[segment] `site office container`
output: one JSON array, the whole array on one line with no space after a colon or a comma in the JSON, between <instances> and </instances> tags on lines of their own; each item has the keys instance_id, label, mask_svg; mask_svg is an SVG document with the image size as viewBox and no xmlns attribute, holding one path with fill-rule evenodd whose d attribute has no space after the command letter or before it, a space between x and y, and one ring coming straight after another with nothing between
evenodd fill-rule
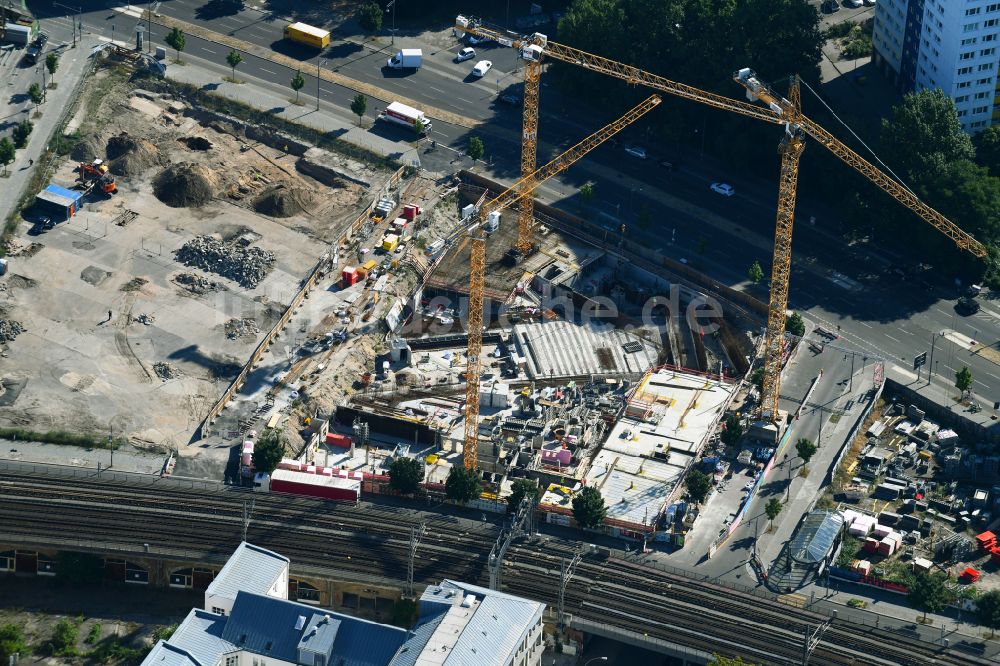
<instances>
[{"instance_id":1,"label":"site office container","mask_svg":"<svg viewBox=\"0 0 1000 666\"><path fill-rule=\"evenodd\" d=\"M350 448L352 441L350 437L339 433L328 433L326 436L326 444L330 446L335 446L345 448Z\"/></svg>"},{"instance_id":2,"label":"site office container","mask_svg":"<svg viewBox=\"0 0 1000 666\"><path fill-rule=\"evenodd\" d=\"M297 22L287 26L284 30L284 35L286 39L317 48L324 49L330 44L330 32L301 22Z\"/></svg>"},{"instance_id":3,"label":"site office container","mask_svg":"<svg viewBox=\"0 0 1000 666\"><path fill-rule=\"evenodd\" d=\"M337 501L346 501L357 502L360 495L360 481L355 479L321 475L313 473L276 469L271 476L270 485L271 492L283 492Z\"/></svg>"},{"instance_id":4,"label":"site office container","mask_svg":"<svg viewBox=\"0 0 1000 666\"><path fill-rule=\"evenodd\" d=\"M343 269L342 274L343 285L346 287L355 284L359 278L357 269L352 266L348 266Z\"/></svg>"}]
</instances>

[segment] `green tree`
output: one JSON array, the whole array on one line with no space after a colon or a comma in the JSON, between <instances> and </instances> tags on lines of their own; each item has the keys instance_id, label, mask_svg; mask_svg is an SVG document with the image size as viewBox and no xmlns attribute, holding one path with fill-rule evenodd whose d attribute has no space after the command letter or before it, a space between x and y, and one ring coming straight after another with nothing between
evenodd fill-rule
<instances>
[{"instance_id":1,"label":"green tree","mask_svg":"<svg viewBox=\"0 0 1000 666\"><path fill-rule=\"evenodd\" d=\"M585 205L590 205L594 197L594 186L590 183L584 183L580 188L579 192L582 200Z\"/></svg>"},{"instance_id":2,"label":"green tree","mask_svg":"<svg viewBox=\"0 0 1000 666\"><path fill-rule=\"evenodd\" d=\"M296 92L296 96L295 103L298 104L299 102L299 91L303 88L305 84L305 80L301 72L299 70L293 78L290 83L291 88Z\"/></svg>"},{"instance_id":3,"label":"green tree","mask_svg":"<svg viewBox=\"0 0 1000 666\"><path fill-rule=\"evenodd\" d=\"M176 53L176 62L180 63L180 53L186 48L186 38L184 32L178 28L174 27L168 34L165 39L166 44L175 49Z\"/></svg>"},{"instance_id":4,"label":"green tree","mask_svg":"<svg viewBox=\"0 0 1000 666\"><path fill-rule=\"evenodd\" d=\"M736 445L744 433L744 429L740 420L735 414L728 415L724 422L724 428L720 434L721 441L728 447L732 447Z\"/></svg>"},{"instance_id":5,"label":"green tree","mask_svg":"<svg viewBox=\"0 0 1000 666\"><path fill-rule=\"evenodd\" d=\"M968 366L964 366L955 373L955 385L960 391L964 397L971 388L973 381L972 372Z\"/></svg>"},{"instance_id":6,"label":"green tree","mask_svg":"<svg viewBox=\"0 0 1000 666\"><path fill-rule=\"evenodd\" d=\"M0 663L5 664L9 662L11 656L16 653L23 655L27 652L28 647L22 630L17 624L7 624L0 627Z\"/></svg>"},{"instance_id":7,"label":"green tree","mask_svg":"<svg viewBox=\"0 0 1000 666\"><path fill-rule=\"evenodd\" d=\"M243 60L241 55L236 49L231 49L226 58L227 63L230 65L232 72L232 78L233 82L236 82L235 69Z\"/></svg>"},{"instance_id":8,"label":"green tree","mask_svg":"<svg viewBox=\"0 0 1000 666\"><path fill-rule=\"evenodd\" d=\"M30 100L36 105L36 109L41 104L44 99L44 94L41 86L37 83L32 83L29 88L28 93Z\"/></svg>"},{"instance_id":9,"label":"green tree","mask_svg":"<svg viewBox=\"0 0 1000 666\"><path fill-rule=\"evenodd\" d=\"M812 3L792 0L578 0L571 3L556 27L560 42L656 73L676 73L684 83L725 95L733 95L732 71L735 63L751 63L766 81L774 80L796 71L810 84L819 82L823 39L819 29L819 15ZM553 80L564 92L598 106L638 99L642 92L630 84L570 65L552 69ZM774 135L767 129L731 119L708 134L717 145L727 147L727 155L737 164L751 157L761 169L774 162L765 162L759 143ZM677 142L685 141L697 146L701 141L705 109L698 104L672 104L669 120L653 120L656 133ZM726 57L708 57L704 54L722 54Z\"/></svg>"},{"instance_id":10,"label":"green tree","mask_svg":"<svg viewBox=\"0 0 1000 666\"><path fill-rule=\"evenodd\" d=\"M104 561L99 557L91 554L66 551L60 551L56 559L56 566L59 580L69 584L88 585L100 583L104 576Z\"/></svg>"},{"instance_id":11,"label":"green tree","mask_svg":"<svg viewBox=\"0 0 1000 666\"><path fill-rule=\"evenodd\" d=\"M77 652L76 645L79 635L79 625L74 621L67 618L63 618L56 623L51 641L53 654L57 656L64 656L68 657L75 656Z\"/></svg>"},{"instance_id":12,"label":"green tree","mask_svg":"<svg viewBox=\"0 0 1000 666\"><path fill-rule=\"evenodd\" d=\"M755 285L760 283L764 277L764 273L759 261L755 260L750 266L747 273L748 279Z\"/></svg>"},{"instance_id":13,"label":"green tree","mask_svg":"<svg viewBox=\"0 0 1000 666\"><path fill-rule=\"evenodd\" d=\"M390 483L390 487L404 494L411 494L417 492L420 483L424 478L424 466L420 461L413 458L405 457L397 457L391 464L389 469Z\"/></svg>"},{"instance_id":14,"label":"green tree","mask_svg":"<svg viewBox=\"0 0 1000 666\"><path fill-rule=\"evenodd\" d=\"M415 135L420 136L424 135L426 128L425 123L418 118L413 124L412 128Z\"/></svg>"},{"instance_id":15,"label":"green tree","mask_svg":"<svg viewBox=\"0 0 1000 666\"><path fill-rule=\"evenodd\" d=\"M470 469L460 466L452 466L446 481L446 496L452 500L464 504L471 500L479 497L481 493L481 483L478 469Z\"/></svg>"},{"instance_id":16,"label":"green tree","mask_svg":"<svg viewBox=\"0 0 1000 666\"><path fill-rule=\"evenodd\" d=\"M361 26L370 33L376 33L381 29L383 18L383 10L376 2L364 2L358 9L357 17Z\"/></svg>"},{"instance_id":17,"label":"green tree","mask_svg":"<svg viewBox=\"0 0 1000 666\"><path fill-rule=\"evenodd\" d=\"M397 601L393 604L391 623L396 626L406 629L410 629L413 625L417 618L418 610L417 603L413 600L404 598Z\"/></svg>"},{"instance_id":18,"label":"green tree","mask_svg":"<svg viewBox=\"0 0 1000 666\"><path fill-rule=\"evenodd\" d=\"M773 527L773 520L779 515L782 510L783 506L780 500L773 496L765 505L765 513L769 520L769 525Z\"/></svg>"},{"instance_id":19,"label":"green tree","mask_svg":"<svg viewBox=\"0 0 1000 666\"><path fill-rule=\"evenodd\" d=\"M530 497L533 503L537 503L541 497L542 491L540 487L534 479L521 478L515 480L512 484L510 496L508 494L507 501L509 510L515 510L520 504L525 497Z\"/></svg>"},{"instance_id":20,"label":"green tree","mask_svg":"<svg viewBox=\"0 0 1000 666\"><path fill-rule=\"evenodd\" d=\"M480 160L484 154L484 145L481 139L476 136L469 137L467 148L467 153L470 158L474 160Z\"/></svg>"},{"instance_id":21,"label":"green tree","mask_svg":"<svg viewBox=\"0 0 1000 666\"><path fill-rule=\"evenodd\" d=\"M971 160L975 154L970 136L963 131L956 112L954 101L941 90L934 87L906 95L902 103L894 108L890 119L884 119L882 123L881 140L883 148L891 158L894 169L903 171L903 177L919 185L923 181L941 177L951 163L961 160Z\"/></svg>"},{"instance_id":22,"label":"green tree","mask_svg":"<svg viewBox=\"0 0 1000 666\"><path fill-rule=\"evenodd\" d=\"M973 137L973 143L975 150L977 163L988 169L991 175L996 176L1000 176L1000 125L992 125Z\"/></svg>"},{"instance_id":23,"label":"green tree","mask_svg":"<svg viewBox=\"0 0 1000 666\"><path fill-rule=\"evenodd\" d=\"M256 472L270 474L275 470L285 454L285 443L283 433L277 429L271 428L264 431L257 440L252 457L252 462Z\"/></svg>"},{"instance_id":24,"label":"green tree","mask_svg":"<svg viewBox=\"0 0 1000 666\"><path fill-rule=\"evenodd\" d=\"M607 512L604 499L599 490L592 486L585 486L573 499L572 504L573 516L579 526L588 529L596 528L603 523Z\"/></svg>"},{"instance_id":25,"label":"green tree","mask_svg":"<svg viewBox=\"0 0 1000 666\"><path fill-rule=\"evenodd\" d=\"M805 333L805 324L800 314L794 311L786 320L786 331L797 337L802 337Z\"/></svg>"},{"instance_id":26,"label":"green tree","mask_svg":"<svg viewBox=\"0 0 1000 666\"><path fill-rule=\"evenodd\" d=\"M57 70L59 65L59 58L58 54L54 52L51 52L46 56L45 65L51 77L53 76Z\"/></svg>"},{"instance_id":27,"label":"green tree","mask_svg":"<svg viewBox=\"0 0 1000 666\"><path fill-rule=\"evenodd\" d=\"M352 100L350 107L353 114L358 116L359 120L359 127L367 109L367 98L365 95L358 93Z\"/></svg>"},{"instance_id":28,"label":"green tree","mask_svg":"<svg viewBox=\"0 0 1000 666\"><path fill-rule=\"evenodd\" d=\"M13 162L16 156L16 150L10 140L6 137L2 137L0 140L0 168L2 168L3 174L7 174L7 165Z\"/></svg>"},{"instance_id":29,"label":"green tree","mask_svg":"<svg viewBox=\"0 0 1000 666\"><path fill-rule=\"evenodd\" d=\"M759 366L752 372L750 378L750 382L759 390L757 391L762 391L763 386L764 372L764 367Z\"/></svg>"},{"instance_id":30,"label":"green tree","mask_svg":"<svg viewBox=\"0 0 1000 666\"><path fill-rule=\"evenodd\" d=\"M945 583L947 577L943 574L925 574L917 575L909 587L908 598L913 606L924 613L922 621L926 621L927 612L939 612L948 606L953 601L953 595Z\"/></svg>"},{"instance_id":31,"label":"green tree","mask_svg":"<svg viewBox=\"0 0 1000 666\"><path fill-rule=\"evenodd\" d=\"M800 438L795 442L795 447L798 455L805 463L809 462L817 450L817 445L807 438Z\"/></svg>"},{"instance_id":32,"label":"green tree","mask_svg":"<svg viewBox=\"0 0 1000 666\"><path fill-rule=\"evenodd\" d=\"M1000 590L993 589L980 595L975 601L977 609L976 614L977 620L979 624L991 630L990 639L994 637L995 631L1000 628ZM0 650L2 650L2 644L0 644Z\"/></svg>"},{"instance_id":33,"label":"green tree","mask_svg":"<svg viewBox=\"0 0 1000 666\"><path fill-rule=\"evenodd\" d=\"M709 476L697 469L691 469L685 479L685 485L692 502L696 503L700 503L704 502L711 488L711 480Z\"/></svg>"}]
</instances>

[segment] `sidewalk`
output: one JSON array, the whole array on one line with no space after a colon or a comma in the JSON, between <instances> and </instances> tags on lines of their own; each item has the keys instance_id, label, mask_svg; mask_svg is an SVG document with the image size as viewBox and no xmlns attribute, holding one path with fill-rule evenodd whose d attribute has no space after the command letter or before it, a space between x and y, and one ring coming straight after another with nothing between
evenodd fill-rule
<instances>
[{"instance_id":1,"label":"sidewalk","mask_svg":"<svg viewBox=\"0 0 1000 666\"><path fill-rule=\"evenodd\" d=\"M949 608L948 614L927 613L927 624L918 624L917 619L923 617L923 613L909 606L905 596L895 593L831 578L832 589L817 583L804 588L798 592L813 602L806 605L822 611L836 611L839 617L868 626L919 634L924 641L940 643L947 639L952 646L961 642L982 646L982 656L995 660L1000 652L1000 633L993 639L988 639L989 630L977 624L972 614ZM865 609L855 609L847 605L851 599L863 600L867 605Z\"/></svg>"},{"instance_id":2,"label":"sidewalk","mask_svg":"<svg viewBox=\"0 0 1000 666\"><path fill-rule=\"evenodd\" d=\"M42 117L35 119L32 112L23 116L30 119L34 126L27 146L17 151L15 161L8 166L9 177L0 179L0 221L5 221L15 210L37 167L33 168L29 166L31 160L38 161L57 129L61 128L63 120L68 120L77 95L79 85L93 61L91 54L93 47L100 43L97 39L86 36L75 49L66 44L55 46L52 50L60 55L59 67L53 78L57 85L57 89L47 89L47 99L40 107Z\"/></svg>"},{"instance_id":3,"label":"sidewalk","mask_svg":"<svg viewBox=\"0 0 1000 666\"><path fill-rule=\"evenodd\" d=\"M263 110L269 110L276 116L328 134L335 134L338 138L381 155L393 157L406 164L419 166L419 152L411 143L386 139L357 126L357 117L321 101L317 111L315 97L300 95L301 106L293 103L294 95L286 88L248 77L238 84L224 81L222 77L231 76L230 70L186 54L182 58L182 64L167 63L166 79L195 86L219 96Z\"/></svg>"}]
</instances>

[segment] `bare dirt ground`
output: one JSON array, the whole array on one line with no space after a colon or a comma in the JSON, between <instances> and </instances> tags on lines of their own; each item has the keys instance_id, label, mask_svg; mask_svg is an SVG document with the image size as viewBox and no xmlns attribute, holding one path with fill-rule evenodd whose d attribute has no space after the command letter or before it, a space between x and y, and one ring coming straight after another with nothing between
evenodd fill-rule
<instances>
[{"instance_id":1,"label":"bare dirt ground","mask_svg":"<svg viewBox=\"0 0 1000 666\"><path fill-rule=\"evenodd\" d=\"M194 428L296 291L302 279L366 194L363 187L346 179L324 185L297 170L297 157L244 139L230 124L216 120L197 121L185 103L140 90L106 70L95 75L71 128L83 136L50 182L73 188L78 163L102 159L117 179L117 195L89 194L82 212L39 236L28 235L30 224L23 224L7 274L0 283L0 316L21 322L25 331L3 345L5 394L0 397L0 424L35 428L124 433L138 446L175 448L187 442ZM258 283L180 263L174 253L195 238L207 236L223 242L228 252L249 251L270 257ZM243 320L234 336L232 320Z\"/></svg>"}]
</instances>

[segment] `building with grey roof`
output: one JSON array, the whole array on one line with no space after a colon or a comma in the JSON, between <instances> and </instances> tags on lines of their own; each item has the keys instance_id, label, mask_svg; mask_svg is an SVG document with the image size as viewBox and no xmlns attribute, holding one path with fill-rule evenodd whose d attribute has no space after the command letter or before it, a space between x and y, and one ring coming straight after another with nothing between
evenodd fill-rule
<instances>
[{"instance_id":1,"label":"building with grey roof","mask_svg":"<svg viewBox=\"0 0 1000 666\"><path fill-rule=\"evenodd\" d=\"M450 580L426 589L420 600L418 624L410 631L287 600L288 559L243 542L220 573L213 595L206 594L206 605L230 602L225 608L215 605L205 610L194 608L168 640L159 641L144 661L142 666L539 666L543 649L542 620L544 605L530 600ZM284 581L284 590L274 590L279 581Z\"/></svg>"},{"instance_id":2,"label":"building with grey roof","mask_svg":"<svg viewBox=\"0 0 1000 666\"><path fill-rule=\"evenodd\" d=\"M284 599L288 599L288 579L289 559L281 555L243 541L205 591L205 609L218 614L230 614L238 592L244 591Z\"/></svg>"}]
</instances>

